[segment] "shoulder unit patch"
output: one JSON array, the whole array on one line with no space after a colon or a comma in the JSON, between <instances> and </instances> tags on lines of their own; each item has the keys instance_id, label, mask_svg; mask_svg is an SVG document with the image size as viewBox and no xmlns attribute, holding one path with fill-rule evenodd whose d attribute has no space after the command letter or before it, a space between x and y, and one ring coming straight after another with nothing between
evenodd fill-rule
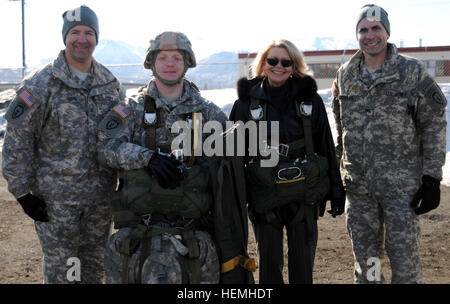
<instances>
[{"instance_id":1,"label":"shoulder unit patch","mask_svg":"<svg viewBox=\"0 0 450 304\"><path fill-rule=\"evenodd\" d=\"M424 95L427 100L431 101L436 104L440 107L446 105L446 98L439 86L430 76L427 76L419 85L419 91L421 91Z\"/></svg>"},{"instance_id":2,"label":"shoulder unit patch","mask_svg":"<svg viewBox=\"0 0 450 304\"><path fill-rule=\"evenodd\" d=\"M18 90L16 96L11 102L5 115L6 120L11 123L21 123L24 119L25 121L27 116L26 114L32 110L32 106L37 103L38 99L31 94L29 90L23 88Z\"/></svg>"}]
</instances>

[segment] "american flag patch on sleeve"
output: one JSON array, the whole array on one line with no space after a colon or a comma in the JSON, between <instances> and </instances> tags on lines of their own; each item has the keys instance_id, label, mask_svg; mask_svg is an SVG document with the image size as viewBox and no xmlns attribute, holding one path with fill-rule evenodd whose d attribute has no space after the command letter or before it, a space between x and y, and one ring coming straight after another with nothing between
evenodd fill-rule
<instances>
[{"instance_id":1,"label":"american flag patch on sleeve","mask_svg":"<svg viewBox=\"0 0 450 304\"><path fill-rule=\"evenodd\" d=\"M118 105L113 108L113 109L116 113L124 119L129 115L129 110L125 108L125 107L121 105Z\"/></svg>"},{"instance_id":2,"label":"american flag patch on sleeve","mask_svg":"<svg viewBox=\"0 0 450 304\"><path fill-rule=\"evenodd\" d=\"M27 90L23 90L18 96L28 107L30 107L36 102L36 98Z\"/></svg>"}]
</instances>

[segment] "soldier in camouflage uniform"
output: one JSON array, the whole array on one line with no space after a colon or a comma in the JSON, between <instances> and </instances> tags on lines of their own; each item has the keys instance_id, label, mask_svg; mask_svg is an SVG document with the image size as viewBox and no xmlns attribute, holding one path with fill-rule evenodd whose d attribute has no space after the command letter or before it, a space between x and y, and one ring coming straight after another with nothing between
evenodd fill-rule
<instances>
[{"instance_id":1,"label":"soldier in camouflage uniform","mask_svg":"<svg viewBox=\"0 0 450 304\"><path fill-rule=\"evenodd\" d=\"M445 158L446 136L446 99L438 86L418 60L399 54L395 45L387 42L390 32L388 17L385 10L375 5L367 5L362 8L357 25L357 36L361 49L338 70L333 89L333 109L338 133L337 144L337 156L341 166L341 172L347 192L346 210L347 214L347 228L352 242L355 261L355 283L384 282L379 261L384 244L392 269L392 283L424 283L419 252L419 239L420 229L417 215L430 211L439 205L440 197L439 187Z\"/></svg>"},{"instance_id":2,"label":"soldier in camouflage uniform","mask_svg":"<svg viewBox=\"0 0 450 304\"><path fill-rule=\"evenodd\" d=\"M106 165L117 170L121 174L142 170L141 175L148 174L154 178L146 185L140 185L141 188L157 182L161 187L160 192L180 189L185 178L183 173L189 165L174 158L172 154L172 142L178 134L170 132L175 122L190 119L193 125L196 119L188 115L202 114L203 122L214 120L224 124L227 117L217 106L201 97L196 86L183 78L187 69L197 66L190 42L184 34L177 32L163 32L151 41L144 64L145 68L151 69L155 77L133 97L119 103L105 118L100 127L99 159ZM179 216L178 210L172 210L153 212L144 216L131 207L135 211L130 217L138 216L136 220L122 224L121 212L114 213L116 228L120 228L110 239L105 263L107 283L219 283L219 263L215 245L207 228L196 219ZM131 188L132 181L125 178L123 187L120 192L124 198L135 194ZM198 262L197 269L186 270L184 257ZM194 230L195 242L190 244L183 232L189 231L188 226ZM172 197L161 193L158 199L167 206L171 203ZM206 158L195 156L195 163L203 167L208 166ZM144 205L156 204L156 199L146 199L143 195L136 200L144 200ZM128 244L136 242L135 250L128 250L134 246L127 245L127 261L124 257L124 244ZM190 250L196 246L200 254L192 258ZM153 113L148 108L148 103L154 102ZM206 210L201 216L207 217L212 210ZM154 125L153 133L148 129ZM212 191L207 188L203 191ZM190 225L195 220L195 225Z\"/></svg>"},{"instance_id":3,"label":"soldier in camouflage uniform","mask_svg":"<svg viewBox=\"0 0 450 304\"><path fill-rule=\"evenodd\" d=\"M112 73L91 56L98 40L98 22L95 13L86 6L82 6L64 13L63 39L66 47L53 62L24 79L6 113L7 127L3 150L2 172L8 183L8 189L17 199L25 211L35 222L36 230L43 250L43 282L48 283L66 283L70 282L101 283L104 279L104 254L111 221L110 198L113 191L114 177L113 172L99 166L97 159L97 125L119 100L119 82ZM78 263L69 258L78 258Z\"/></svg>"}]
</instances>

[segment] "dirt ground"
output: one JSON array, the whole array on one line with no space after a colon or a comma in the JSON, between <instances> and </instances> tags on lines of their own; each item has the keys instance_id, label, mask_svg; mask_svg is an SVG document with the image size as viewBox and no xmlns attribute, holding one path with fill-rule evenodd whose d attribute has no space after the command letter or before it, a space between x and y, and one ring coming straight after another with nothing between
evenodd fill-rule
<instances>
[{"instance_id":1,"label":"dirt ground","mask_svg":"<svg viewBox=\"0 0 450 304\"><path fill-rule=\"evenodd\" d=\"M37 236L34 229L33 221L24 214L20 206L6 189L5 180L0 177L0 284L38 284L42 282L41 265L42 254ZM314 275L314 282L324 284L353 284L353 258L350 241L345 226L345 215L334 219L327 214L319 220L319 238L317 248ZM422 233L421 244L421 252L425 278L427 283L436 284L450 284L450 261L449 257L450 243L450 187L441 186L441 204L438 209L420 216ZM250 227L249 254L257 259L257 252L252 229ZM390 270L385 267L383 271L386 279L390 282ZM287 283L287 270L285 266L284 276ZM258 280L257 271L255 275L256 283ZM384 261L388 266L388 261Z\"/></svg>"}]
</instances>

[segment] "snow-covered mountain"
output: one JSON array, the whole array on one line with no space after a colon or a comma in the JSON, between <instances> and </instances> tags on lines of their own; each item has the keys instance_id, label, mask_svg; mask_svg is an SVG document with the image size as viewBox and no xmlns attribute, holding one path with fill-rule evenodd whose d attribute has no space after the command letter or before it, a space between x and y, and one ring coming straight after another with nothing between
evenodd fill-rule
<instances>
[{"instance_id":1,"label":"snow-covered mountain","mask_svg":"<svg viewBox=\"0 0 450 304\"><path fill-rule=\"evenodd\" d=\"M197 67L189 70L186 75L186 78L195 83L199 88L204 90L211 89L230 88L234 87L239 75L238 54L234 52L219 52L197 62Z\"/></svg>"},{"instance_id":2,"label":"snow-covered mountain","mask_svg":"<svg viewBox=\"0 0 450 304\"><path fill-rule=\"evenodd\" d=\"M135 83L142 84L147 82L150 78L152 74L150 70L144 69L143 64L146 48L142 47L137 47L121 41L106 39L102 39L97 46L93 55L100 62L104 64L124 83ZM238 56L238 52L221 52L210 55L208 58L197 58L197 67L187 71L187 78L195 83L199 88L204 90L208 89L233 88L239 76ZM346 41L329 37L318 37L311 41L295 41L302 50L322 50L342 48L356 48L357 46ZM0 69L0 82L12 82L16 83L21 81L22 69L8 70ZM55 53L50 57L41 59L39 66L28 68L29 72L52 61L59 54Z\"/></svg>"},{"instance_id":3,"label":"snow-covered mountain","mask_svg":"<svg viewBox=\"0 0 450 304\"><path fill-rule=\"evenodd\" d=\"M106 65L111 64L138 64L142 65L144 58L146 49L142 47L136 47L121 41L106 39L102 39L99 43L96 48L93 55L102 63Z\"/></svg>"},{"instance_id":4,"label":"snow-covered mountain","mask_svg":"<svg viewBox=\"0 0 450 304\"><path fill-rule=\"evenodd\" d=\"M99 41L93 55L98 61L105 65L124 83L136 83L141 84L145 83L151 78L152 72L144 68L143 64L145 56L146 48L133 46L122 41L104 39ZM227 88L234 87L238 77L238 54L234 52L220 52L203 59L197 58L197 67L187 71L187 78L195 83L200 89L208 89ZM55 57L51 57L41 60L41 65L44 65L52 61ZM19 75L16 78L20 77L21 70L15 73Z\"/></svg>"},{"instance_id":5,"label":"snow-covered mountain","mask_svg":"<svg viewBox=\"0 0 450 304\"><path fill-rule=\"evenodd\" d=\"M93 56L100 62L108 67L122 83L137 83L141 84L146 82L152 75L151 71L145 69L143 65L146 49L142 47L136 47L121 41L105 39L100 41L95 50Z\"/></svg>"}]
</instances>

